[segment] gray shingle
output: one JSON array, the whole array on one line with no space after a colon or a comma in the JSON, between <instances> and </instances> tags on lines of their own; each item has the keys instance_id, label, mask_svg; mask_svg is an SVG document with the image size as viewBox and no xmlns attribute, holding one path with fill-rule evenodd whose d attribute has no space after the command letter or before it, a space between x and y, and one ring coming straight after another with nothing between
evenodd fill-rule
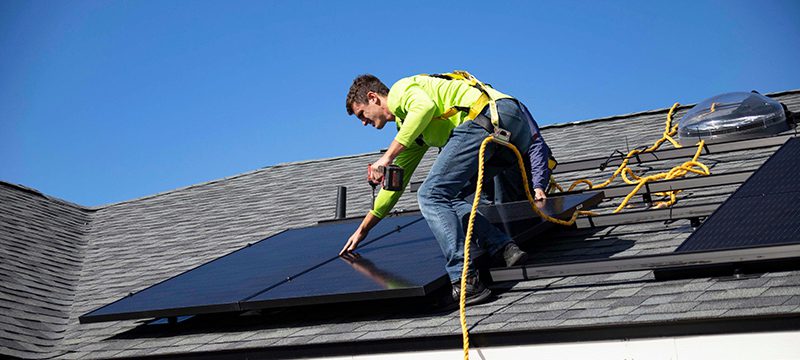
<instances>
[{"instance_id":1,"label":"gray shingle","mask_svg":"<svg viewBox=\"0 0 800 360\"><path fill-rule=\"evenodd\" d=\"M352 341L361 337L367 334L367 332L350 332L348 333L344 333L324 334L317 336L309 342L313 343L336 343ZM272 345L270 344L263 344L266 345Z\"/></svg>"},{"instance_id":2,"label":"gray shingle","mask_svg":"<svg viewBox=\"0 0 800 360\"><path fill-rule=\"evenodd\" d=\"M355 330L358 331L363 331L370 332L375 331L392 330L401 329L406 324L412 322L412 320L399 320L395 321L382 321L373 323L365 324Z\"/></svg>"},{"instance_id":3,"label":"gray shingle","mask_svg":"<svg viewBox=\"0 0 800 360\"><path fill-rule=\"evenodd\" d=\"M281 346L298 345L305 344L313 340L314 340L315 336L303 336L299 337L291 337L281 338L276 341L271 345L277 346Z\"/></svg>"},{"instance_id":4,"label":"gray shingle","mask_svg":"<svg viewBox=\"0 0 800 360\"><path fill-rule=\"evenodd\" d=\"M671 314L685 312L691 310L695 310L698 304L694 303L661 303L656 305L644 305L640 306L636 309L630 312L631 315L646 314Z\"/></svg>"},{"instance_id":5,"label":"gray shingle","mask_svg":"<svg viewBox=\"0 0 800 360\"><path fill-rule=\"evenodd\" d=\"M510 322L505 325L501 329L505 331L524 330L536 329L547 328L552 328L557 326L567 320L564 319L529 319L531 320L520 322Z\"/></svg>"},{"instance_id":6,"label":"gray shingle","mask_svg":"<svg viewBox=\"0 0 800 360\"><path fill-rule=\"evenodd\" d=\"M398 338L409 333L414 330L410 329L396 329L392 330L372 331L368 332L358 338L359 340L380 339L385 339Z\"/></svg>"},{"instance_id":7,"label":"gray shingle","mask_svg":"<svg viewBox=\"0 0 800 360\"><path fill-rule=\"evenodd\" d=\"M734 289L714 291L709 290L705 293L701 295L696 299L699 301L711 300L728 299L740 299L744 297L748 297L757 296L761 294L767 290L764 288L745 288L743 289Z\"/></svg>"},{"instance_id":8,"label":"gray shingle","mask_svg":"<svg viewBox=\"0 0 800 360\"><path fill-rule=\"evenodd\" d=\"M0 182L0 273L0 304L6 305L0 313L0 355L27 357L51 357L59 352L56 348L69 324L70 308L83 259L84 237L89 228L92 212L79 206L44 196L37 192L18 186Z\"/></svg>"}]
</instances>

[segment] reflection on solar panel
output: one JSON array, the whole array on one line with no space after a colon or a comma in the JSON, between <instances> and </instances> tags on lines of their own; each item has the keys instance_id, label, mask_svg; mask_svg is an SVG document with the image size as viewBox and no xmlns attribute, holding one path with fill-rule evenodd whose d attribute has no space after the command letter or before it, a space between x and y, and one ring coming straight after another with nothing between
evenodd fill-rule
<instances>
[{"instance_id":1,"label":"reflection on solar panel","mask_svg":"<svg viewBox=\"0 0 800 360\"><path fill-rule=\"evenodd\" d=\"M675 251L682 252L705 250L713 250L796 243L800 242L800 210L798 206L800 200L800 139L794 138L789 140L777 151Z\"/></svg>"},{"instance_id":2,"label":"reflection on solar panel","mask_svg":"<svg viewBox=\"0 0 800 360\"><path fill-rule=\"evenodd\" d=\"M345 240L358 226L357 220L320 226L285 231L217 259L91 312L81 317L80 322L91 322L234 311L240 310L240 301L286 282L287 278L295 277L322 263L335 259ZM363 244L368 244L401 227L422 219L418 216L389 217L375 227Z\"/></svg>"},{"instance_id":3,"label":"reflection on solar panel","mask_svg":"<svg viewBox=\"0 0 800 360\"><path fill-rule=\"evenodd\" d=\"M444 257L426 222L418 213L383 219L360 245L357 258L347 259L337 257L338 251L359 224L358 220L326 223L312 227L285 231L210 262L93 311L78 318L83 323L155 317L170 317L279 307L403 297L424 296L449 283L444 268ZM482 208L493 223L507 225L528 235L542 223L524 202ZM588 193L552 197L546 201L542 209L547 215L566 218L579 206L587 206L600 200L601 193Z\"/></svg>"},{"instance_id":4,"label":"reflection on solar panel","mask_svg":"<svg viewBox=\"0 0 800 360\"><path fill-rule=\"evenodd\" d=\"M423 296L448 283L444 270L445 259L425 220L416 222L386 236L379 240L359 248L358 258L351 260L338 258L249 299L241 305L246 309L255 309L287 305L297 305L412 296Z\"/></svg>"}]
</instances>

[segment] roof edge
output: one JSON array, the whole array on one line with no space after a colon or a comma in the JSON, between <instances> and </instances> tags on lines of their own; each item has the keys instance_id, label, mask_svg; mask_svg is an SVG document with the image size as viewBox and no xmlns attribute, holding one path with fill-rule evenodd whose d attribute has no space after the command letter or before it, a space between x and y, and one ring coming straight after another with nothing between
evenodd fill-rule
<instances>
[{"instance_id":1,"label":"roof edge","mask_svg":"<svg viewBox=\"0 0 800 360\"><path fill-rule=\"evenodd\" d=\"M554 329L541 329L480 332L469 335L472 346L482 347L493 346L511 346L535 343L539 344L599 341L625 338L632 339L639 339L674 336L756 333L780 331L794 331L799 329L800 314L773 314L766 315L743 316L724 319L708 317L704 318L650 321L635 323L616 323L591 326L573 326ZM237 349L137 356L138 358L155 359L215 359L224 360L261 358L290 359L327 356L353 356L380 353L407 353L416 351L458 349L462 344L462 334L419 336L402 338L292 345L258 347Z\"/></svg>"}]
</instances>

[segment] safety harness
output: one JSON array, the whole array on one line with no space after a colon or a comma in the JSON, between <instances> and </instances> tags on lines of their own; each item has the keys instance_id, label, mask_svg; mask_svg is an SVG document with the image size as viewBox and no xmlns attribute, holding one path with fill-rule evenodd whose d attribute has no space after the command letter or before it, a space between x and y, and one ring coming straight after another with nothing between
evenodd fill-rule
<instances>
[{"instance_id":1,"label":"safety harness","mask_svg":"<svg viewBox=\"0 0 800 360\"><path fill-rule=\"evenodd\" d=\"M432 119L436 120L445 120L459 113L465 113L467 121L473 121L491 133L495 141L507 144L511 143L510 142L511 133L499 126L499 116L497 108L496 100L487 89L492 87L491 85L483 83L467 71L461 70L454 70L453 72L436 74L421 74L427 76L448 80L462 81L475 88L481 91L481 96L469 107L453 106L446 110L439 116ZM551 172L557 167L558 161L550 154L548 160L548 167ZM490 111L490 117L488 120L481 114L488 104ZM547 190L550 190L551 184L556 184L554 179L551 175ZM538 133L533 136L540 136Z\"/></svg>"},{"instance_id":2,"label":"safety harness","mask_svg":"<svg viewBox=\"0 0 800 360\"><path fill-rule=\"evenodd\" d=\"M444 111L440 116L434 119L446 119L451 117L460 112L466 112L466 120L475 120L480 115L484 108L488 105L490 110L490 120L492 127L492 133L496 140L508 143L510 138L510 132L501 128L499 122L499 115L497 109L497 101L488 90L490 86L482 82L466 71L460 70L456 70L450 73L434 74L426 75L429 76L449 80L456 80L465 82L469 85L481 91L481 95L469 108L465 107L454 106Z\"/></svg>"}]
</instances>

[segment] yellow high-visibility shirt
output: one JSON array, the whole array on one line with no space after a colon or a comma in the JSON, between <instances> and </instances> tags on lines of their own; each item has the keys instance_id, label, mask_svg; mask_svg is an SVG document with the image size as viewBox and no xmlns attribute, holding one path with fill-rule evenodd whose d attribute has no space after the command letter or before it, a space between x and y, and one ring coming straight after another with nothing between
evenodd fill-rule
<instances>
[{"instance_id":1,"label":"yellow high-visibility shirt","mask_svg":"<svg viewBox=\"0 0 800 360\"><path fill-rule=\"evenodd\" d=\"M403 190L407 186L411 176L429 147L443 147L447 142L453 129L467 120L465 112L459 112L447 119L435 119L454 106L468 108L481 96L483 92L461 80L449 80L423 75L418 75L401 79L391 86L387 99L388 109L395 115L398 133L394 139L406 147L393 162L404 169ZM389 213L404 191L392 191L381 189L377 197L371 213L379 218L383 218ZM488 90L495 99L512 98L489 87Z\"/></svg>"}]
</instances>

